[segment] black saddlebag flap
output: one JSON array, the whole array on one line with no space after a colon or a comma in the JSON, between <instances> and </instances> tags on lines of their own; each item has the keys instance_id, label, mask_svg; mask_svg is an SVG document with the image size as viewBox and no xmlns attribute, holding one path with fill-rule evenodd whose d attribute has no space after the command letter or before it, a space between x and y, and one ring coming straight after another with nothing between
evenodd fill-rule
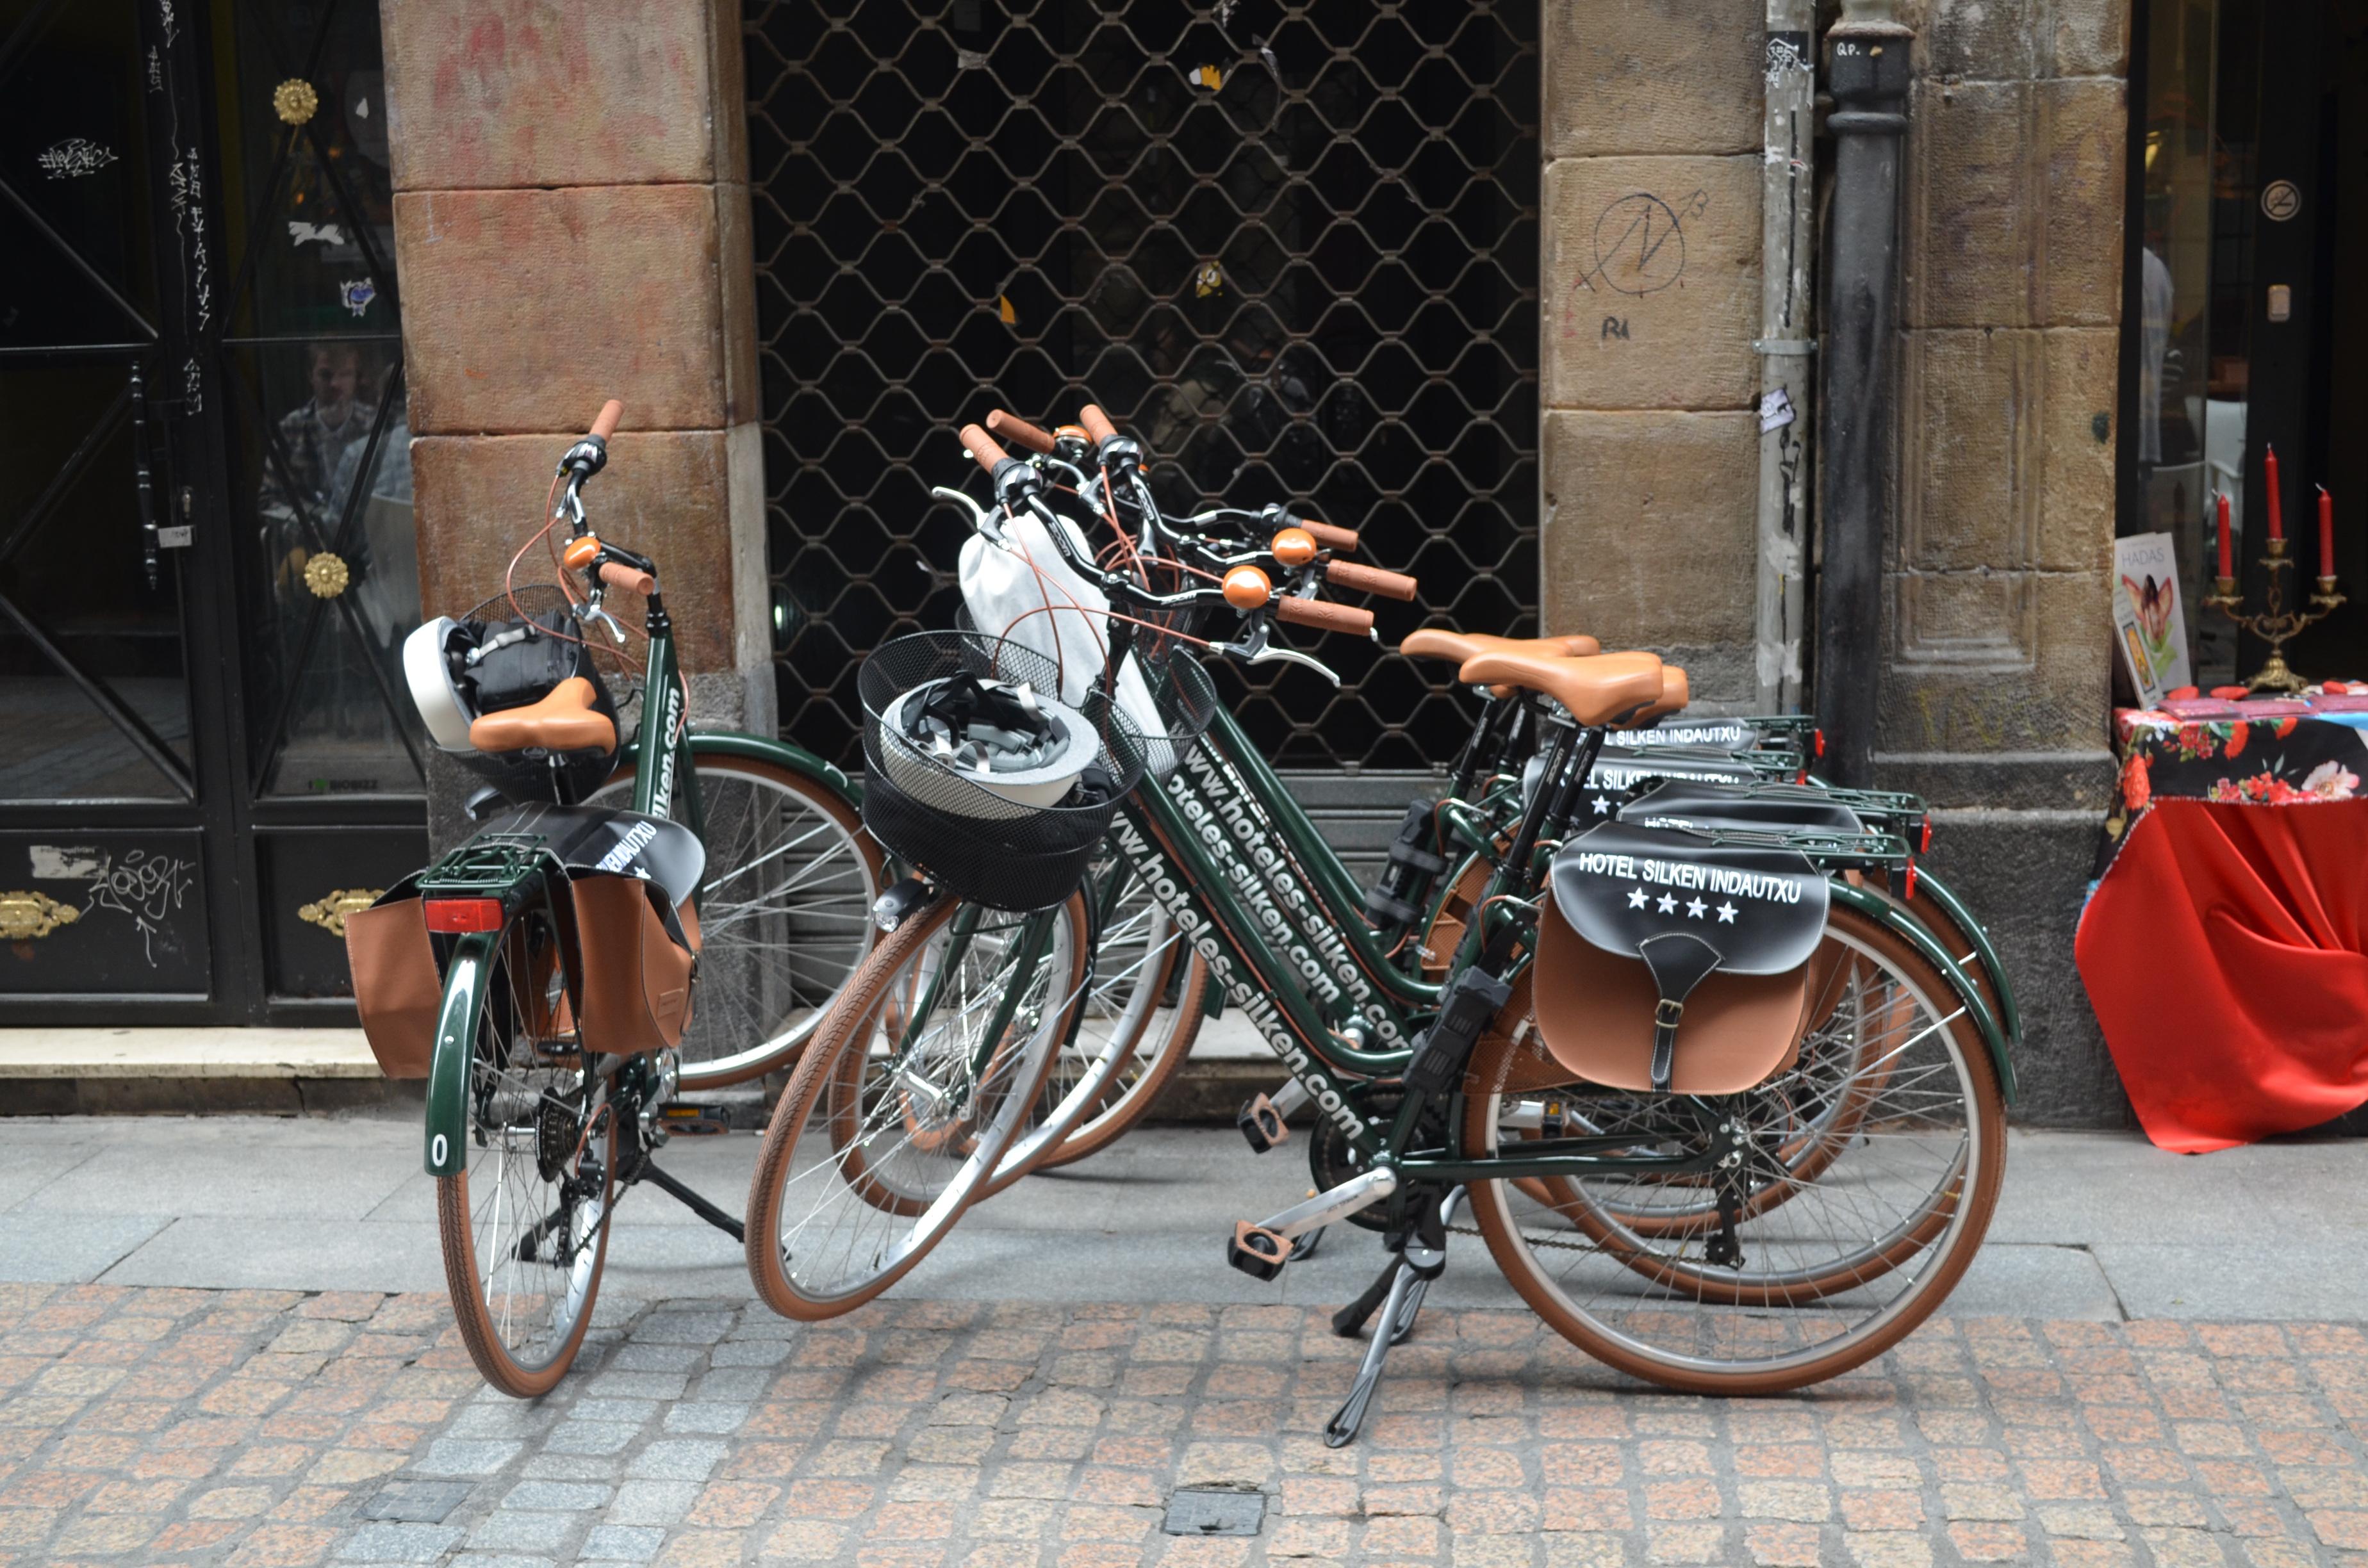
<instances>
[{"instance_id":1,"label":"black saddlebag flap","mask_svg":"<svg viewBox=\"0 0 2368 1568\"><path fill-rule=\"evenodd\" d=\"M1799 968L1817 947L1826 923L1828 895L1827 881L1804 856L1792 850L1722 845L1694 833L1611 821L1570 840L1555 856L1550 871L1555 907L1575 930L1605 951L1636 959L1655 938L1684 934L1715 951L1718 970L1730 973L1775 974Z\"/></svg>"},{"instance_id":2,"label":"black saddlebag flap","mask_svg":"<svg viewBox=\"0 0 2368 1568\"><path fill-rule=\"evenodd\" d=\"M1659 785L1620 809L1621 822L1657 827L1774 831L1803 828L1855 835L1867 831L1857 813L1816 788L1774 782L1727 785L1675 779Z\"/></svg>"}]
</instances>

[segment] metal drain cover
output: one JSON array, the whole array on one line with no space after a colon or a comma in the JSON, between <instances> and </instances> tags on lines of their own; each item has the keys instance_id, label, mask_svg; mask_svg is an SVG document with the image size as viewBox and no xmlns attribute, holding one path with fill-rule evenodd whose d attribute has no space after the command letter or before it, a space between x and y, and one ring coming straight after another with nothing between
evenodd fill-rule
<instances>
[{"instance_id":1,"label":"metal drain cover","mask_svg":"<svg viewBox=\"0 0 2368 1568\"><path fill-rule=\"evenodd\" d=\"M363 1517L367 1519L433 1524L439 1524L472 1494L472 1484L463 1482L399 1482L387 1484L364 1506Z\"/></svg>"},{"instance_id":2,"label":"metal drain cover","mask_svg":"<svg viewBox=\"0 0 2368 1568\"><path fill-rule=\"evenodd\" d=\"M1171 1495L1162 1528L1168 1535L1254 1537L1259 1533L1267 1500L1261 1493L1227 1490L1179 1490Z\"/></svg>"}]
</instances>

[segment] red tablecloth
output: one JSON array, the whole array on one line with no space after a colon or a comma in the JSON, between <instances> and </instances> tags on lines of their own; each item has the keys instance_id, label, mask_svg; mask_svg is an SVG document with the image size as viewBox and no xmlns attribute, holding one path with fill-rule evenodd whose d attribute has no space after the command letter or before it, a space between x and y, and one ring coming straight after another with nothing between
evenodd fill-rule
<instances>
[{"instance_id":1,"label":"red tablecloth","mask_svg":"<svg viewBox=\"0 0 2368 1568\"><path fill-rule=\"evenodd\" d=\"M2157 1145L2179 1152L2207 1152L2316 1125L2368 1104L2368 798L2282 807L2155 797L2136 821L2083 914L2076 941L2077 961L2115 1063L2145 1131Z\"/></svg>"}]
</instances>

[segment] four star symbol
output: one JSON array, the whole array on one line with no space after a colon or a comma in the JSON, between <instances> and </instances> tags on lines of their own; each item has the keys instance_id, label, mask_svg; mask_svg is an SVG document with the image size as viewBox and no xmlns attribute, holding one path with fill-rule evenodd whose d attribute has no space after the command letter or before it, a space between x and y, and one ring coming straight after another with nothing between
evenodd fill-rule
<instances>
[{"instance_id":1,"label":"four star symbol","mask_svg":"<svg viewBox=\"0 0 2368 1568\"><path fill-rule=\"evenodd\" d=\"M1689 903L1686 907L1690 917L1697 919L1702 918L1706 912L1707 906L1703 900L1697 898Z\"/></svg>"},{"instance_id":2,"label":"four star symbol","mask_svg":"<svg viewBox=\"0 0 2368 1568\"><path fill-rule=\"evenodd\" d=\"M1738 910L1731 903L1724 903L1716 909L1720 923L1735 923Z\"/></svg>"},{"instance_id":3,"label":"four star symbol","mask_svg":"<svg viewBox=\"0 0 2368 1568\"><path fill-rule=\"evenodd\" d=\"M1641 910L1646 906L1647 896L1644 889L1640 886L1633 889L1628 897L1629 908Z\"/></svg>"},{"instance_id":4,"label":"four star symbol","mask_svg":"<svg viewBox=\"0 0 2368 1568\"><path fill-rule=\"evenodd\" d=\"M1660 913L1667 914L1673 913L1678 906L1678 903L1673 894L1665 893L1658 899L1656 907Z\"/></svg>"}]
</instances>

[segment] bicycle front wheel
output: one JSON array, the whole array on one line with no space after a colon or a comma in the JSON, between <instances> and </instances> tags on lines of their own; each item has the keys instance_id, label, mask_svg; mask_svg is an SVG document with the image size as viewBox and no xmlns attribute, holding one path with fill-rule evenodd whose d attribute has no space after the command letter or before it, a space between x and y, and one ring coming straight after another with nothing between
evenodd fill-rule
<instances>
[{"instance_id":1,"label":"bicycle front wheel","mask_svg":"<svg viewBox=\"0 0 2368 1568\"><path fill-rule=\"evenodd\" d=\"M862 963L809 1044L773 1113L751 1187L746 1226L747 1261L757 1293L780 1313L806 1322L837 1316L876 1297L924 1258L981 1193L1040 1093L1087 971L1086 916L1079 895L1063 908L1009 916L944 896L905 919Z\"/></svg>"},{"instance_id":2,"label":"bicycle front wheel","mask_svg":"<svg viewBox=\"0 0 2368 1568\"><path fill-rule=\"evenodd\" d=\"M491 943L463 945L445 977L447 997L474 994L465 1103L466 1165L462 1174L437 1178L439 1243L456 1323L472 1360L490 1385L518 1398L537 1397L555 1386L576 1354L589 1322L603 1267L615 1192L615 1127L606 1080L578 1038L567 1004L566 960L551 904L540 901L519 913Z\"/></svg>"},{"instance_id":3,"label":"bicycle front wheel","mask_svg":"<svg viewBox=\"0 0 2368 1568\"><path fill-rule=\"evenodd\" d=\"M1830 1011L1825 1027L1847 1033L1847 1081L1820 1090L1847 1106L1847 1128L1804 1132L1785 1078L1720 1103L1720 1117L1741 1117L1752 1135L1751 1191L1738 1195L1733 1255L1721 1256L1724 1227L1713 1222L1646 1227L1631 1219L1702 1203L1699 1188L1654 1174L1610 1174L1560 1186L1561 1206L1539 1205L1512 1179L1470 1183L1474 1216L1503 1273L1545 1322L1588 1354L1635 1377L1690 1392L1751 1395L1793 1390L1839 1375L1893 1346L1937 1307L1973 1260L1995 1207L2003 1172L2005 1116L1996 1067L1952 982L1893 933L1848 909L1834 909L1827 937L1850 954L1849 999ZM1475 1055L1466 1090L1464 1146L1518 1159L1518 1143L1499 1142L1515 1086L1545 1074L1537 1049L1493 1033ZM1639 1147L1683 1153L1704 1139L1680 1101L1667 1097L1656 1129L1638 1127Z\"/></svg>"},{"instance_id":4,"label":"bicycle front wheel","mask_svg":"<svg viewBox=\"0 0 2368 1568\"><path fill-rule=\"evenodd\" d=\"M1008 1151L985 1195L993 1196L1025 1174L1075 1162L1114 1142L1145 1112L1190 1049L1199 1026L1204 967L1174 922L1124 859L1112 855L1090 874L1082 894L1094 902L1093 964L1076 1015L1049 1073L1030 1123Z\"/></svg>"},{"instance_id":5,"label":"bicycle front wheel","mask_svg":"<svg viewBox=\"0 0 2368 1568\"><path fill-rule=\"evenodd\" d=\"M757 1076L788 1063L803 1046L876 937L869 912L884 886L882 853L862 828L857 807L826 786L778 765L703 748L696 734L691 738L707 859L698 900L701 949L692 1020L679 1046L682 1085L691 1089L716 1087ZM622 808L632 802L633 773L625 767L591 798L590 803Z\"/></svg>"}]
</instances>

